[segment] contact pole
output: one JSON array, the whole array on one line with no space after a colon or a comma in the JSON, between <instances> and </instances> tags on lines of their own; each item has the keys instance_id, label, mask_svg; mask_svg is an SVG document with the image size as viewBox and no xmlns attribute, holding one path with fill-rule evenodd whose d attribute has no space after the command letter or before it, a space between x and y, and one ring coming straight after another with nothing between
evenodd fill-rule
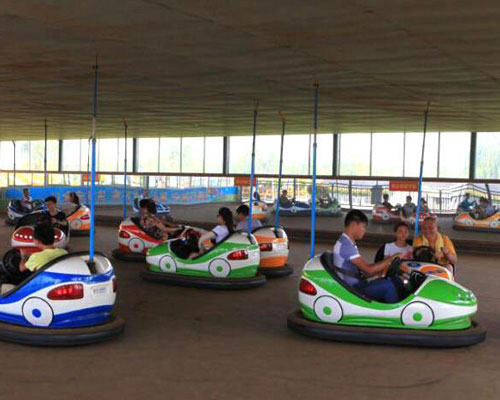
<instances>
[{"instance_id":1,"label":"contact pole","mask_svg":"<svg viewBox=\"0 0 500 400\"><path fill-rule=\"evenodd\" d=\"M127 205L127 143L128 131L128 127L127 123L125 119L123 119L124 127L125 144L124 155L124 188L123 209L123 219L125 220L127 216L127 209L126 211Z\"/></svg>"},{"instance_id":2,"label":"contact pole","mask_svg":"<svg viewBox=\"0 0 500 400\"><path fill-rule=\"evenodd\" d=\"M258 106L258 102L257 102L254 109L253 120L253 133L252 146L251 163L250 186L249 214L248 225L248 233L251 233L252 222L253 204L253 194L254 184L253 186L255 171L255 152L256 138L257 122Z\"/></svg>"},{"instance_id":3,"label":"contact pole","mask_svg":"<svg viewBox=\"0 0 500 400\"><path fill-rule=\"evenodd\" d=\"M44 125L44 185L45 187L48 185L48 181L47 162L47 142L48 130L47 121L45 118Z\"/></svg>"},{"instance_id":4,"label":"contact pole","mask_svg":"<svg viewBox=\"0 0 500 400\"><path fill-rule=\"evenodd\" d=\"M91 147L91 143L92 137L89 137L88 141L87 158L87 173L86 178L87 176L86 187L86 203L89 204L90 204L89 190L90 182L90 159Z\"/></svg>"},{"instance_id":5,"label":"contact pole","mask_svg":"<svg viewBox=\"0 0 500 400\"><path fill-rule=\"evenodd\" d=\"M424 113L423 143L422 147L420 167L419 181L418 190L418 198L416 214L415 229L415 236L417 236L419 232L419 221L421 205L422 186L424 161L425 147L427 127L429 108L431 103L427 103L427 107Z\"/></svg>"},{"instance_id":6,"label":"contact pole","mask_svg":"<svg viewBox=\"0 0 500 400\"><path fill-rule=\"evenodd\" d=\"M13 163L14 162L13 168L14 168L13 172L14 188L16 187L16 144L14 140L12 140L14 151Z\"/></svg>"},{"instance_id":7,"label":"contact pole","mask_svg":"<svg viewBox=\"0 0 500 400\"><path fill-rule=\"evenodd\" d=\"M282 125L281 142L280 150L279 171L278 179L277 196L276 211L275 226L275 230L278 230L279 226L279 218L280 200L281 186L282 172L283 156L284 138L286 127L286 121L284 115L279 110L278 113L282 121Z\"/></svg>"},{"instance_id":8,"label":"contact pole","mask_svg":"<svg viewBox=\"0 0 500 400\"><path fill-rule=\"evenodd\" d=\"M315 233L316 213L315 215L316 207L316 164L317 142L318 120L318 100L319 84L315 82L314 87L314 115L313 130L314 138L313 142L312 179L312 199L311 222L311 237L310 258L313 259L315 252Z\"/></svg>"},{"instance_id":9,"label":"contact pole","mask_svg":"<svg viewBox=\"0 0 500 400\"><path fill-rule=\"evenodd\" d=\"M92 114L92 135L91 146L92 144L91 153L91 172L90 195L90 215L91 213L90 224L89 257L89 262L93 263L95 248L94 249L95 241L95 183L96 151L96 127L97 105L98 62L96 56L96 63L94 67L94 87L93 91Z\"/></svg>"}]
</instances>

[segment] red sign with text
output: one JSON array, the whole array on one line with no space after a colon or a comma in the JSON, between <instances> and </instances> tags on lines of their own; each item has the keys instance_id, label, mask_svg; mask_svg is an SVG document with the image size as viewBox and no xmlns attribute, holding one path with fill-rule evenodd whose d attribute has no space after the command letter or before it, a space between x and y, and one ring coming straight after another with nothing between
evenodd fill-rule
<instances>
[{"instance_id":1,"label":"red sign with text","mask_svg":"<svg viewBox=\"0 0 500 400\"><path fill-rule=\"evenodd\" d=\"M250 186L250 177L246 176L238 176L234 178L234 185L237 186ZM256 184L256 178L254 178L254 187Z\"/></svg>"},{"instance_id":2,"label":"red sign with text","mask_svg":"<svg viewBox=\"0 0 500 400\"><path fill-rule=\"evenodd\" d=\"M81 178L82 184L86 183L91 181L91 177L88 175L92 175L90 174L84 173ZM95 176L95 182L99 182L99 178L100 178L99 174L96 173Z\"/></svg>"},{"instance_id":3,"label":"red sign with text","mask_svg":"<svg viewBox=\"0 0 500 400\"><path fill-rule=\"evenodd\" d=\"M418 181L390 181L389 184L389 190L392 191L416 192L418 192Z\"/></svg>"}]
</instances>

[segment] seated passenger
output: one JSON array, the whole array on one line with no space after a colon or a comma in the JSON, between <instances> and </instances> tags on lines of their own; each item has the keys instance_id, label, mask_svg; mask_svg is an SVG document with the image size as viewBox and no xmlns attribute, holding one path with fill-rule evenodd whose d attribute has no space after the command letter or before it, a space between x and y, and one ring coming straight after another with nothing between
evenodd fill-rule
<instances>
[{"instance_id":1,"label":"seated passenger","mask_svg":"<svg viewBox=\"0 0 500 400\"><path fill-rule=\"evenodd\" d=\"M139 204L139 213L138 211L139 217L140 219L148 215L149 215L148 207L150 206L151 200L147 198L142 198L144 199L140 199Z\"/></svg>"},{"instance_id":2,"label":"seated passenger","mask_svg":"<svg viewBox=\"0 0 500 400\"><path fill-rule=\"evenodd\" d=\"M281 195L279 198L279 206L285 208L289 208L293 206L292 200L291 202L289 199L287 190L283 190Z\"/></svg>"},{"instance_id":3,"label":"seated passenger","mask_svg":"<svg viewBox=\"0 0 500 400\"><path fill-rule=\"evenodd\" d=\"M429 215L430 213L430 211L428 205L427 200L426 200L422 198L421 201L421 214L424 215Z\"/></svg>"},{"instance_id":4,"label":"seated passenger","mask_svg":"<svg viewBox=\"0 0 500 400\"><path fill-rule=\"evenodd\" d=\"M255 191L253 195L254 200L257 201L261 201L261 198L258 192L259 191Z\"/></svg>"},{"instance_id":5,"label":"seated passenger","mask_svg":"<svg viewBox=\"0 0 500 400\"><path fill-rule=\"evenodd\" d=\"M205 242L209 241L216 244L220 243L223 240L235 231L234 230L233 215L229 208L223 207L219 209L217 217L217 225L210 231L206 233L199 238L198 245L199 251L191 253L190 258L195 258L203 254L206 251L203 251Z\"/></svg>"},{"instance_id":6,"label":"seated passenger","mask_svg":"<svg viewBox=\"0 0 500 400\"><path fill-rule=\"evenodd\" d=\"M361 240L365 233L368 220L365 214L358 210L351 210L345 217L344 225L345 227L344 232L336 242L334 248L334 263L337 267L349 271L350 275L342 274L340 271L339 274L348 285L354 287L369 298L380 302L391 303L396 303L401 299L404 291L403 283L399 277L383 278L374 279L369 282L363 279L362 273L369 276L379 274L385 272L394 258L394 256L379 262L371 264L367 263L361 256L356 245L356 240Z\"/></svg>"},{"instance_id":7,"label":"seated passenger","mask_svg":"<svg viewBox=\"0 0 500 400\"><path fill-rule=\"evenodd\" d=\"M145 208L141 207L141 212L140 223L144 231L149 235L155 238L165 240L169 239L171 234L178 231L179 227L175 225L165 222L161 219L156 216L156 206L154 202L148 199L147 198L147 202L144 198L141 202L146 201L147 206Z\"/></svg>"},{"instance_id":8,"label":"seated passenger","mask_svg":"<svg viewBox=\"0 0 500 400\"><path fill-rule=\"evenodd\" d=\"M386 208L390 210L391 210L395 207L389 202L389 194L385 193L387 194L383 194L383 200L382 205Z\"/></svg>"},{"instance_id":9,"label":"seated passenger","mask_svg":"<svg viewBox=\"0 0 500 400\"><path fill-rule=\"evenodd\" d=\"M480 197L479 205L475 208L473 213L475 218L478 219L483 219L487 218L492 215L495 214L496 210L494 206L484 197Z\"/></svg>"},{"instance_id":10,"label":"seated passenger","mask_svg":"<svg viewBox=\"0 0 500 400\"><path fill-rule=\"evenodd\" d=\"M413 215L416 211L416 206L412 201L412 197L407 195L406 199L406 203L402 206L401 211L403 217L408 218L412 217Z\"/></svg>"},{"instance_id":11,"label":"seated passenger","mask_svg":"<svg viewBox=\"0 0 500 400\"><path fill-rule=\"evenodd\" d=\"M72 213L76 211L81 206L80 201L78 195L74 192L70 192L66 197L66 201L70 204L71 208L69 212Z\"/></svg>"},{"instance_id":12,"label":"seated passenger","mask_svg":"<svg viewBox=\"0 0 500 400\"><path fill-rule=\"evenodd\" d=\"M23 195L21 201L21 206L27 210L30 211L32 210L32 204L33 200L30 194L29 188L24 188L23 191Z\"/></svg>"},{"instance_id":13,"label":"seated passenger","mask_svg":"<svg viewBox=\"0 0 500 400\"><path fill-rule=\"evenodd\" d=\"M384 251L384 258L389 258L395 255L399 254L403 254L403 258L410 258L412 251L412 246L408 244L409 232L409 228L406 222L400 222L395 225L394 229L395 235L395 241L385 244Z\"/></svg>"},{"instance_id":14,"label":"seated passenger","mask_svg":"<svg viewBox=\"0 0 500 400\"><path fill-rule=\"evenodd\" d=\"M460 211L472 211L473 209L476 205L476 201L473 199L471 197L469 193L465 193L465 197L463 201L459 204L458 209Z\"/></svg>"},{"instance_id":15,"label":"seated passenger","mask_svg":"<svg viewBox=\"0 0 500 400\"><path fill-rule=\"evenodd\" d=\"M54 196L50 196L45 199L46 206L46 210L45 212L50 218L53 226L58 228L67 229L68 224L65 213L60 210L56 207L57 200Z\"/></svg>"},{"instance_id":16,"label":"seated passenger","mask_svg":"<svg viewBox=\"0 0 500 400\"><path fill-rule=\"evenodd\" d=\"M249 207L246 205L240 205L236 210L236 219L238 223L236 229L237 230L249 231L248 230ZM251 229L252 231L257 228L260 228L263 224L257 219L252 218L251 223Z\"/></svg>"},{"instance_id":17,"label":"seated passenger","mask_svg":"<svg viewBox=\"0 0 500 400\"><path fill-rule=\"evenodd\" d=\"M422 227L422 233L420 234L414 239L413 246L415 248L422 246L428 246L434 249L438 264L445 266L451 271L453 272L453 268L450 264L457 264L457 257L455 248L452 242L447 235L442 234L438 232L438 228L437 219L430 217L424 219Z\"/></svg>"},{"instance_id":18,"label":"seated passenger","mask_svg":"<svg viewBox=\"0 0 500 400\"><path fill-rule=\"evenodd\" d=\"M51 261L59 257L68 253L67 251L63 249L55 248L54 243L54 228L48 224L41 224L36 226L35 225L33 236L34 244L42 250L30 255L23 249L21 249L21 256L22 258L19 267L20 272L24 272L28 270L33 272L42 267Z\"/></svg>"},{"instance_id":19,"label":"seated passenger","mask_svg":"<svg viewBox=\"0 0 500 400\"><path fill-rule=\"evenodd\" d=\"M146 199L148 199L149 198L147 190L143 188L141 191L141 194L139 196L139 200Z\"/></svg>"}]
</instances>

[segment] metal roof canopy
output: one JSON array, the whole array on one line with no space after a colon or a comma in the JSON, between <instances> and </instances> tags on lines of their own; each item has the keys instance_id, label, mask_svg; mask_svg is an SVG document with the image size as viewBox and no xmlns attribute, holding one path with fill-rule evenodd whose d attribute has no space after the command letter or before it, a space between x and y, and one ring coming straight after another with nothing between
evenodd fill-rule
<instances>
[{"instance_id":1,"label":"metal roof canopy","mask_svg":"<svg viewBox=\"0 0 500 400\"><path fill-rule=\"evenodd\" d=\"M315 78L320 84L319 132L422 131L422 114L428 101L432 102L429 131L494 131L500 129L500 30L500 3L495 1L467 1L439 2L428 0L321 1L277 0L234 1L220 0L86 0L3 0L0 9L0 34L4 38L0 63L0 140L43 139L43 119L48 118L49 138L88 138L90 131L88 112L92 93L92 65L95 55L99 54L101 81L99 107L99 137L122 136L122 118L127 117L132 137L251 134L253 103L259 99L259 132L279 134L281 123L275 111L284 110L288 117L287 133L309 133L312 129L312 86Z\"/></svg>"}]
</instances>

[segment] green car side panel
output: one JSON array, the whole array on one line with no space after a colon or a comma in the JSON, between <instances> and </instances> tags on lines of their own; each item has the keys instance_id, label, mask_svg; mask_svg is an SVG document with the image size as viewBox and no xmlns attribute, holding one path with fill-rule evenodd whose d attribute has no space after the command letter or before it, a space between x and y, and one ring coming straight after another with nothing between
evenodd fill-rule
<instances>
[{"instance_id":1,"label":"green car side panel","mask_svg":"<svg viewBox=\"0 0 500 400\"><path fill-rule=\"evenodd\" d=\"M175 255L169 248L168 242L149 249L148 254L150 256L156 256L169 255L175 259L180 264L187 266L191 265L208 264L213 260L222 256L234 250L244 250L253 251L258 250L258 244L247 244L249 245L228 242L224 242L212 250L195 259L182 259ZM258 268L258 264L248 266L232 270L226 278L246 278L255 276ZM183 268L182 266L178 266L176 273L182 275L205 277L209 278L212 277L208 270L196 270L188 268ZM149 270L155 272L163 272L158 265L150 265Z\"/></svg>"},{"instance_id":2,"label":"green car side panel","mask_svg":"<svg viewBox=\"0 0 500 400\"><path fill-rule=\"evenodd\" d=\"M369 301L359 297L345 288L332 278L328 272L324 270L308 270L303 272L303 277L309 280L337 298L354 305L373 310L390 310L401 308L410 303L416 298L415 294L412 294L400 302L392 304L381 303L376 301ZM453 330L466 329L471 326L471 316L438 320L434 321L433 325L429 327L411 326L407 326L403 324L400 318L389 318L378 316L357 316L344 315L337 324L342 325L351 325L373 327L402 328L407 329L446 330ZM425 286L419 293L419 297L427 298L433 300L458 305L472 305L476 304L475 298L465 298L461 300L457 297L460 292L463 298L467 292L455 286L451 285L445 280L436 279ZM305 317L313 321L324 323L310 307L300 303L300 307Z\"/></svg>"}]
</instances>

